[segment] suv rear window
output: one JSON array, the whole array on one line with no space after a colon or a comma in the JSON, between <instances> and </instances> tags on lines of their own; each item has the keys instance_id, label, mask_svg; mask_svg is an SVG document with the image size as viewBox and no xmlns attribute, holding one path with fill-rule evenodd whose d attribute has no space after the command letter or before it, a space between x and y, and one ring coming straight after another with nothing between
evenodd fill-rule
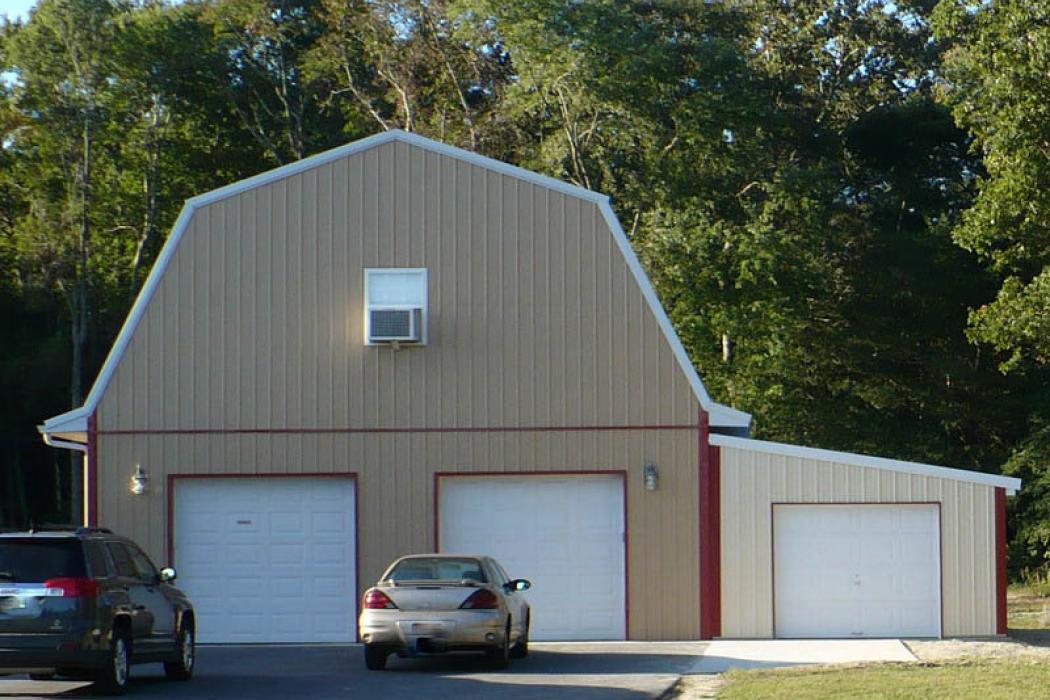
<instances>
[{"instance_id":1,"label":"suv rear window","mask_svg":"<svg viewBox=\"0 0 1050 700\"><path fill-rule=\"evenodd\" d=\"M58 577L84 577L86 573L83 553L79 539L4 538L0 540L0 581L23 583L43 582L48 579Z\"/></svg>"}]
</instances>

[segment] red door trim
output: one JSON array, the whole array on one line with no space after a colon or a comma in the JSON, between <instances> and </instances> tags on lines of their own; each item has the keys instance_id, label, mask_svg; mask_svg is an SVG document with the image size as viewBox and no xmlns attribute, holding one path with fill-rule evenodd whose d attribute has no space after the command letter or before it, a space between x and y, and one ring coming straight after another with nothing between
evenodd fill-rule
<instances>
[{"instance_id":1,"label":"red door trim","mask_svg":"<svg viewBox=\"0 0 1050 700\"><path fill-rule=\"evenodd\" d=\"M627 470L562 470L540 471L439 471L433 473L433 509L434 551L440 553L440 482L444 478L505 477L591 476L620 476L622 485L623 520L624 534L623 538L624 556L624 625L625 639L631 640L630 613L630 561L628 503Z\"/></svg>"},{"instance_id":2,"label":"red door trim","mask_svg":"<svg viewBox=\"0 0 1050 700\"><path fill-rule=\"evenodd\" d=\"M167 557L169 566L175 566L175 546L174 529L175 507L175 490L176 482L182 480L226 479L255 479L270 478L283 479L306 478L348 478L354 482L354 556L355 588L353 602L354 639L357 640L358 634L356 626L359 613L359 603L363 592L360 569L360 480L357 472L305 472L298 473L247 474L237 473L218 473L200 474L172 473L167 475L166 514L167 544Z\"/></svg>"},{"instance_id":3,"label":"red door trim","mask_svg":"<svg viewBox=\"0 0 1050 700\"><path fill-rule=\"evenodd\" d=\"M1008 634L1007 606L1007 542L1006 493L1004 487L995 487L995 543L996 565L996 634L1004 635Z\"/></svg>"},{"instance_id":4,"label":"red door trim","mask_svg":"<svg viewBox=\"0 0 1050 700\"><path fill-rule=\"evenodd\" d=\"M203 435L226 434L258 435L289 434L395 434L428 433L559 432L579 432L675 430L697 430L696 425L676 424L632 424L630 425L581 425L559 426L427 427L381 427L365 428L343 427L307 428L301 427L269 428L196 428L174 429L109 429L98 432L108 435Z\"/></svg>"},{"instance_id":5,"label":"red door trim","mask_svg":"<svg viewBox=\"0 0 1050 700\"><path fill-rule=\"evenodd\" d=\"M778 638L776 627L776 564L775 531L776 526L775 513L777 507L800 506L804 507L823 506L887 506L918 505L935 506L937 511L938 535L938 566L940 607L939 612L939 637L944 638L944 608L945 604L944 585L944 536L942 504L940 501L859 501L843 500L839 501L771 501L770 506L770 538L771 576L771 617L772 638Z\"/></svg>"}]
</instances>

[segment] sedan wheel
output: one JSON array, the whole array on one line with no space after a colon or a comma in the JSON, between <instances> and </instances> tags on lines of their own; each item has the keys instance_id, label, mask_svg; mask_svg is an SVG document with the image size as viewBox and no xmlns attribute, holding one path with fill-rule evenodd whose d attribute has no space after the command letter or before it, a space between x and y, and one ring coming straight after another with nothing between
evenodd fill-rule
<instances>
[{"instance_id":1,"label":"sedan wheel","mask_svg":"<svg viewBox=\"0 0 1050 700\"><path fill-rule=\"evenodd\" d=\"M384 669L386 665L388 653L386 649L382 647L370 644L366 644L364 649L365 653L365 663L367 669L379 671Z\"/></svg>"},{"instance_id":2,"label":"sedan wheel","mask_svg":"<svg viewBox=\"0 0 1050 700\"><path fill-rule=\"evenodd\" d=\"M501 670L507 668L509 664L510 652L510 622L508 621L503 638L502 643L497 647L491 648L486 651L486 657L489 664L493 669Z\"/></svg>"},{"instance_id":3,"label":"sedan wheel","mask_svg":"<svg viewBox=\"0 0 1050 700\"><path fill-rule=\"evenodd\" d=\"M527 618L525 626L521 636L516 644L510 649L510 656L513 658L524 658L528 656L529 642L530 619Z\"/></svg>"}]
</instances>

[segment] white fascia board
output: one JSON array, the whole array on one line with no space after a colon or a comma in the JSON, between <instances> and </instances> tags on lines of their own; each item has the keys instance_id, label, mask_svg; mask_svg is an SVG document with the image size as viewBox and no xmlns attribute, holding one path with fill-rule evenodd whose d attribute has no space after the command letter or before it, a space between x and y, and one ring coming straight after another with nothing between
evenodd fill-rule
<instances>
[{"instance_id":1,"label":"white fascia board","mask_svg":"<svg viewBox=\"0 0 1050 700\"><path fill-rule=\"evenodd\" d=\"M87 432L87 417L94 413L98 404L133 336L134 332L157 288L191 219L195 207L188 201L184 206L176 222L120 330L92 387L82 406L69 412L47 419L39 429L47 443L54 435Z\"/></svg>"},{"instance_id":2,"label":"white fascia board","mask_svg":"<svg viewBox=\"0 0 1050 700\"><path fill-rule=\"evenodd\" d=\"M394 141L401 141L443 155L463 161L572 196L598 203L607 199L604 195L476 153L442 143L411 133L393 129L347 144L259 174L190 199L189 203L200 206L212 203L354 154Z\"/></svg>"},{"instance_id":3,"label":"white fascia board","mask_svg":"<svg viewBox=\"0 0 1050 700\"><path fill-rule=\"evenodd\" d=\"M37 429L42 433L69 432L82 432L87 430L87 418L89 413L83 406L49 418Z\"/></svg>"},{"instance_id":4,"label":"white fascia board","mask_svg":"<svg viewBox=\"0 0 1050 700\"><path fill-rule=\"evenodd\" d=\"M974 471L837 451L716 434L711 434L710 441L713 445L806 459L899 472L909 474L969 482L989 486L1004 488L1009 495L1014 495L1021 487L1022 483L1020 479Z\"/></svg>"},{"instance_id":5,"label":"white fascia board","mask_svg":"<svg viewBox=\"0 0 1050 700\"><path fill-rule=\"evenodd\" d=\"M45 443L50 446L71 449L86 450L88 413L84 407L81 407L47 419L38 429Z\"/></svg>"},{"instance_id":6,"label":"white fascia board","mask_svg":"<svg viewBox=\"0 0 1050 700\"><path fill-rule=\"evenodd\" d=\"M597 204L603 215L626 262L700 404L709 414L712 427L732 427L748 429L751 423L751 415L714 402L708 394L637 258L606 196L559 180L468 151L400 130L390 130L321 153L248 178L187 200L147 279L135 301L82 407L85 416L94 412L133 336L135 330L165 272L196 209L359 152L397 140Z\"/></svg>"},{"instance_id":7,"label":"white fascia board","mask_svg":"<svg viewBox=\"0 0 1050 700\"><path fill-rule=\"evenodd\" d=\"M661 330L701 406L709 415L709 424L713 427L732 427L749 429L752 418L750 414L718 403L712 400L688 355L670 320L661 304L651 283L643 269L607 197L601 196L599 206L605 220L637 284L656 319Z\"/></svg>"}]
</instances>

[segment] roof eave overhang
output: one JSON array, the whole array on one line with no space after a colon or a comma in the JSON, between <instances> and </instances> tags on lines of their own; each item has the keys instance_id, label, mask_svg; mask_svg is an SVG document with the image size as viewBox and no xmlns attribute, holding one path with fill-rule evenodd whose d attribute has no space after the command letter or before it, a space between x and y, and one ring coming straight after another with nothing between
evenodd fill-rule
<instances>
[{"instance_id":1,"label":"roof eave overhang","mask_svg":"<svg viewBox=\"0 0 1050 700\"><path fill-rule=\"evenodd\" d=\"M136 328L168 267L196 209L212 204L246 191L391 141L401 141L572 196L595 203L612 231L615 241L702 409L709 413L709 426L749 433L752 415L718 403L712 400L659 300L606 196L550 177L452 146L399 130L390 130L300 160L197 196L187 200L144 283L82 407L47 420L41 430L46 442L49 434L59 440L59 434L86 441L86 417L95 411L129 344ZM74 416L83 419L83 429L67 430L58 426L59 419Z\"/></svg>"},{"instance_id":2,"label":"roof eave overhang","mask_svg":"<svg viewBox=\"0 0 1050 700\"><path fill-rule=\"evenodd\" d=\"M88 417L90 413L85 406L53 417L46 420L38 429L47 445L61 448L82 450L86 449L88 429Z\"/></svg>"},{"instance_id":3,"label":"roof eave overhang","mask_svg":"<svg viewBox=\"0 0 1050 700\"><path fill-rule=\"evenodd\" d=\"M723 447L728 447L854 466L871 468L972 483L1004 489L1008 495L1014 495L1021 489L1022 481L1016 478L962 469L885 458L768 441L713 434L710 439L711 444Z\"/></svg>"}]
</instances>

